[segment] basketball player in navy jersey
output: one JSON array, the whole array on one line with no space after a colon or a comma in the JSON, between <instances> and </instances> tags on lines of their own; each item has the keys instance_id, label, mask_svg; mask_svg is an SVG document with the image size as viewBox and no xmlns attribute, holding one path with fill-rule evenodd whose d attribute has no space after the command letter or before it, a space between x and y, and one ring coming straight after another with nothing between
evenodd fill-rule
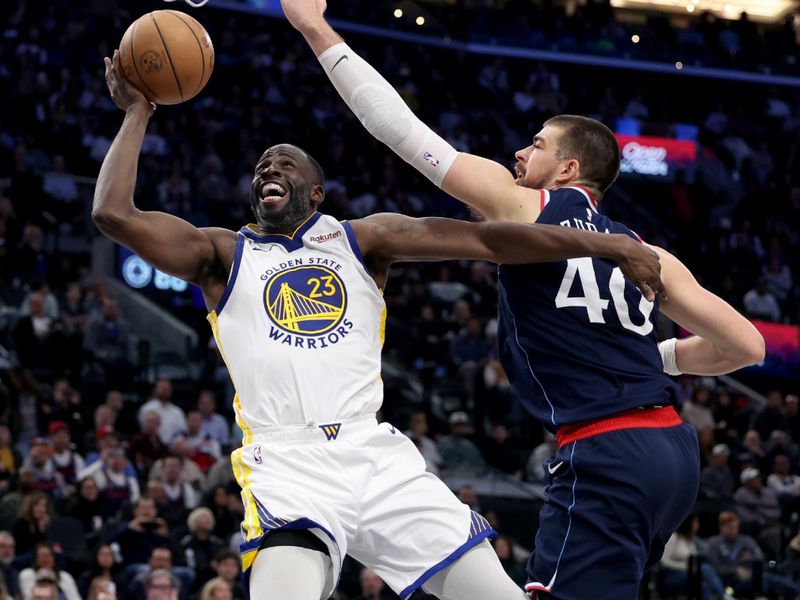
<instances>
[{"instance_id":1,"label":"basketball player in navy jersey","mask_svg":"<svg viewBox=\"0 0 800 600\"><path fill-rule=\"evenodd\" d=\"M627 236L594 234L559 227L502 223L468 223L444 219L414 219L390 213L343 223L316 211L324 197L323 172L316 161L296 146L280 145L267 149L256 165L251 190L251 207L257 222L235 232L218 228L198 228L167 213L139 211L133 201L139 153L153 106L119 75L118 51L113 60L105 59L107 81L113 101L126 112L123 124L103 162L96 187L92 215L100 230L162 271L200 286L209 310L209 321L236 390L233 406L244 435L243 446L232 453L231 464L242 489L244 507L242 559L252 598L278 593L283 600L316 600L333 594L345 554L349 554L379 574L404 599L421 587L440 598L454 600L519 599L525 595L507 576L486 538L494 533L484 518L474 513L429 472L412 442L389 424L378 424L375 415L383 399L380 364L385 306L382 295L389 265L396 261L468 258L515 264L596 255L618 261L621 269L651 295L660 289L658 256Z\"/></svg>"},{"instance_id":2,"label":"basketball player in navy jersey","mask_svg":"<svg viewBox=\"0 0 800 600\"><path fill-rule=\"evenodd\" d=\"M695 430L679 420L675 388L667 374L720 375L763 360L764 341L752 325L721 299L702 288L678 259L658 248L662 262L662 276L670 299L652 303L629 284L614 265L603 259L578 258L555 264L516 266L502 265L499 270L499 339L501 358L514 390L530 412L557 434L559 449L546 465L549 480L534 551L529 562L527 591L542 598L565 600L634 600L645 569L659 559L667 539L692 509L699 489L699 453ZM465 202L491 220L556 224L567 228L638 236L624 225L612 221L597 210L602 196L618 175L620 159L618 145L612 132L597 120L563 114L547 121L530 146L516 153L515 177L500 164L455 150L414 115L391 86L334 32L324 19L325 0L281 0L288 19L304 36L337 90L368 131L448 193ZM659 309L695 336L658 343L655 326Z\"/></svg>"}]
</instances>

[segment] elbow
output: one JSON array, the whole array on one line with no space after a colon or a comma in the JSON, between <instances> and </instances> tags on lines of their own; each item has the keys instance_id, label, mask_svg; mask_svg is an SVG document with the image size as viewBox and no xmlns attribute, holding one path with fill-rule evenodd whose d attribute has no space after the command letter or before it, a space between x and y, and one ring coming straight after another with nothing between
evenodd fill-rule
<instances>
[{"instance_id":1,"label":"elbow","mask_svg":"<svg viewBox=\"0 0 800 600\"><path fill-rule=\"evenodd\" d=\"M747 348L747 355L748 365L758 364L764 361L766 353L765 342L763 337L760 333L756 332L750 341Z\"/></svg>"},{"instance_id":2,"label":"elbow","mask_svg":"<svg viewBox=\"0 0 800 600\"><path fill-rule=\"evenodd\" d=\"M94 207L91 213L92 220L101 232L106 233L117 230L125 220L125 217L117 211L106 209L108 208Z\"/></svg>"}]
</instances>

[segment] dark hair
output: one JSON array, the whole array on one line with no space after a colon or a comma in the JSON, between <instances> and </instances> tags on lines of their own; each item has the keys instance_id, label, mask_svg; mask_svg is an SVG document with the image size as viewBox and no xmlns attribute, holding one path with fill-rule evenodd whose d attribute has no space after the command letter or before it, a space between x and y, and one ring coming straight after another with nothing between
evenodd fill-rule
<instances>
[{"instance_id":1,"label":"dark hair","mask_svg":"<svg viewBox=\"0 0 800 600\"><path fill-rule=\"evenodd\" d=\"M575 159L580 163L580 178L595 186L603 194L618 177L620 162L620 152L619 145L612 131L602 123L590 118L574 115L558 115L547 120L544 124L559 127L562 131L558 144L557 156L558 160Z\"/></svg>"},{"instance_id":2,"label":"dark hair","mask_svg":"<svg viewBox=\"0 0 800 600\"><path fill-rule=\"evenodd\" d=\"M303 149L314 171L317 178L316 184L322 185L324 184L325 176L324 170L317 160L310 154Z\"/></svg>"},{"instance_id":3,"label":"dark hair","mask_svg":"<svg viewBox=\"0 0 800 600\"><path fill-rule=\"evenodd\" d=\"M221 562L228 559L232 559L236 561L240 561L240 555L235 552L231 550L226 549L218 552L212 559L217 562Z\"/></svg>"}]
</instances>

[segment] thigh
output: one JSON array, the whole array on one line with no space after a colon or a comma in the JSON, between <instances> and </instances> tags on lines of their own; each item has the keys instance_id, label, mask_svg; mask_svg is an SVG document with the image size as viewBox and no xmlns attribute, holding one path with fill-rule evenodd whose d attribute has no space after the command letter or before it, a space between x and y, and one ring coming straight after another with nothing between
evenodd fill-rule
<instances>
[{"instance_id":1,"label":"thigh","mask_svg":"<svg viewBox=\"0 0 800 600\"><path fill-rule=\"evenodd\" d=\"M333 564L333 581L337 579L347 548L347 544L356 519L353 498L348 486L342 484L342 469L338 459L331 449L318 444L272 445L250 444L235 451L232 456L233 471L241 487L245 513L242 525L245 540L241 546L243 575L248 578L251 568L269 536L277 532L308 531L324 545Z\"/></svg>"},{"instance_id":2,"label":"thigh","mask_svg":"<svg viewBox=\"0 0 800 600\"><path fill-rule=\"evenodd\" d=\"M539 592L541 598L556 598L560 600L580 600L590 597L599 600L635 600L643 573L650 563L660 557L666 540L693 507L699 484L699 465L696 436L685 431L680 426L669 430L634 429L608 433L565 445L547 465L550 478L546 491L546 501L540 513L540 527L528 568L529 582L526 589Z\"/></svg>"},{"instance_id":3,"label":"thigh","mask_svg":"<svg viewBox=\"0 0 800 600\"><path fill-rule=\"evenodd\" d=\"M362 493L362 501L357 534L350 544L349 552L355 559L372 569L399 595L404 599L431 577L454 562L472 548L494 533L484 518L474 513L453 494L441 480L426 471L424 459L410 440L385 422L364 444L362 451L373 457L371 476L367 478Z\"/></svg>"},{"instance_id":4,"label":"thigh","mask_svg":"<svg viewBox=\"0 0 800 600\"><path fill-rule=\"evenodd\" d=\"M287 600L323 600L329 597L333 590L332 564L329 556L316 550L294 546L270 546L259 552L252 566L248 588L250 598L271 597L271 593L265 596L264 592L280 590L280 598Z\"/></svg>"}]
</instances>

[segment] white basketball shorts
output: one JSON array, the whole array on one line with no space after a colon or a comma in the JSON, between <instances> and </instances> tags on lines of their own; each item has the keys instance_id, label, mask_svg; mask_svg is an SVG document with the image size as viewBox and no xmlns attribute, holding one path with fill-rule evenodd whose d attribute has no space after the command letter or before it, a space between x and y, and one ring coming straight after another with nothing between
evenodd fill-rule
<instances>
[{"instance_id":1,"label":"white basketball shorts","mask_svg":"<svg viewBox=\"0 0 800 600\"><path fill-rule=\"evenodd\" d=\"M460 502L441 480L426 471L424 459L410 440L388 423L379 424L371 415L347 421L252 432L252 442L232 454L233 470L242 489L245 512L242 528L245 540L241 548L245 581L265 536L277 530L308 529L327 545L333 564L333 579L320 598L327 599L335 590L344 557L348 554L377 573L404 600L430 578L486 538L495 534L485 519Z\"/></svg>"}]
</instances>

